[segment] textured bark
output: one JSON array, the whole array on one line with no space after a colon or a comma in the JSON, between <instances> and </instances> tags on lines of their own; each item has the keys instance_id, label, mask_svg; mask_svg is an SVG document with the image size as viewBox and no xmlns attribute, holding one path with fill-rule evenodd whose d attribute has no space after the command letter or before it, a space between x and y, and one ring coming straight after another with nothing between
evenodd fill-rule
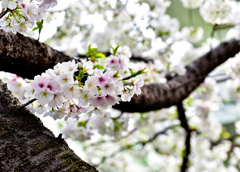
<instances>
[{"instance_id":1,"label":"textured bark","mask_svg":"<svg viewBox=\"0 0 240 172\"><path fill-rule=\"evenodd\" d=\"M119 104L114 106L115 109L118 109L124 112L146 112L176 105L188 96L204 79L211 71L231 57L238 53L240 49L239 40L233 40L220 44L219 46L200 58L196 60L187 66L187 73L182 76L178 76L169 81L165 84L152 84L143 86L142 90L142 94L138 96L134 96L130 102L122 102ZM30 38L25 37L19 34L15 35L11 33L6 33L0 30L0 70L16 73L17 75L32 79L35 75L40 74L47 69L52 67L59 62L67 61L73 59L53 49L50 47Z\"/></svg>"},{"instance_id":2,"label":"textured bark","mask_svg":"<svg viewBox=\"0 0 240 172\"><path fill-rule=\"evenodd\" d=\"M11 33L7 33L0 29L0 70L9 72L14 73L24 78L32 79L35 76L44 72L48 69L53 67L57 63L71 60L72 58L60 52L55 50L50 47L31 38L22 35L18 33L16 34Z\"/></svg>"},{"instance_id":3,"label":"textured bark","mask_svg":"<svg viewBox=\"0 0 240 172\"><path fill-rule=\"evenodd\" d=\"M96 169L82 160L77 156L74 153L68 146L64 140L61 137L57 138L54 137L53 133L43 126L42 122L33 114L25 108L19 109L17 108L21 105L19 101L11 95L11 92L7 90L7 86L0 81L0 171L5 172L9 172L13 171L17 172L28 171L34 172L67 171L94 172L98 171Z\"/></svg>"}]
</instances>

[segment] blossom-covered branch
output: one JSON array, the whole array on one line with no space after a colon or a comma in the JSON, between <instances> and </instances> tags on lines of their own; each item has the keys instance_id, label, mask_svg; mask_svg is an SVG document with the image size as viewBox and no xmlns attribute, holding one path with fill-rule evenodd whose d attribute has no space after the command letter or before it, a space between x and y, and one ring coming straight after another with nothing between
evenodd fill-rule
<instances>
[{"instance_id":1,"label":"blossom-covered branch","mask_svg":"<svg viewBox=\"0 0 240 172\"><path fill-rule=\"evenodd\" d=\"M239 40L230 40L232 41L225 42L185 67L187 71L185 75L177 76L173 77L171 80L164 84L156 84L144 85L142 88L142 94L138 96L134 96L130 102L123 102L113 107L124 112L143 112L160 109L165 107L169 107L176 104L187 97L204 79L194 80L200 76L207 76L211 71L231 57L238 53L240 49ZM4 31L0 31L0 42L1 46L0 53L0 69L4 71L15 73L22 77L32 79L34 76L43 72L60 62L72 60L72 58L45 45L33 39L25 37L20 34L5 33ZM195 80L184 87L178 88L188 81ZM30 48L33 51L29 51Z\"/></svg>"}]
</instances>

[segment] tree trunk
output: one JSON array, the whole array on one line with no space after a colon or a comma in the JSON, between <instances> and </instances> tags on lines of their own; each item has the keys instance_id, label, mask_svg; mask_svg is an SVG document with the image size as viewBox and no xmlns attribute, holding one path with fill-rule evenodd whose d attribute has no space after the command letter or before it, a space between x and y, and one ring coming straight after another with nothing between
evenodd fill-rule
<instances>
[{"instance_id":1,"label":"tree trunk","mask_svg":"<svg viewBox=\"0 0 240 172\"><path fill-rule=\"evenodd\" d=\"M25 108L19 108L22 104L17 99L13 97L11 93L7 88L6 84L4 84L0 79L0 172L9 172L13 171L17 172L28 171L34 172L67 171L94 172L98 172L95 168L82 160L70 149L65 141L60 136L56 138L51 131L44 127L41 121L33 114Z\"/></svg>"}]
</instances>

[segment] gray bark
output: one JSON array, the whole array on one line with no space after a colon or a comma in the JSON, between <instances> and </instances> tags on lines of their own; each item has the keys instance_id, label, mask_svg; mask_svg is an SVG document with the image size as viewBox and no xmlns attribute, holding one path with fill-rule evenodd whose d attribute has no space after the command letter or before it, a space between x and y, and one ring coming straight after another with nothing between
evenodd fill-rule
<instances>
[{"instance_id":1,"label":"gray bark","mask_svg":"<svg viewBox=\"0 0 240 172\"><path fill-rule=\"evenodd\" d=\"M38 118L28 110L26 108L22 108L18 109L21 105L18 99L14 98L11 93L7 88L6 84L3 84L0 79L0 172L6 172L17 171L21 172L25 171L38 172L74 171L85 172L98 172L95 168L82 160L70 149L65 141L60 137L56 138L51 131L44 127L42 123L39 118Z\"/></svg>"}]
</instances>

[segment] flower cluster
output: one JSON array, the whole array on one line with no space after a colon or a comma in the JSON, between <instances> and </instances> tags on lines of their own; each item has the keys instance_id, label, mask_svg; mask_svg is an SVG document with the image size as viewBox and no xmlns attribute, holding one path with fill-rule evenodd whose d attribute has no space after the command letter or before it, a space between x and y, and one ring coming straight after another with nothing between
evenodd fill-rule
<instances>
[{"instance_id":1,"label":"flower cluster","mask_svg":"<svg viewBox=\"0 0 240 172\"><path fill-rule=\"evenodd\" d=\"M45 73L36 76L32 82L28 84L25 94L24 94L26 98L31 99L36 98L39 102L35 104L33 103L29 108L36 111L41 114L45 112L45 116L52 116L55 120L65 117L66 121L69 117L79 119L79 115L86 112L90 117L93 113L101 116L104 112L107 109L120 101L130 101L131 97L135 94L139 95L141 92L140 87L144 85L143 81L135 76L144 73L142 69L135 73L129 68L131 75L123 79L121 70L127 68L127 63L124 63L124 58L128 59L129 58L121 54L122 55L116 56L112 55L105 60L105 62L108 67L105 68L95 62L82 60L81 63L75 63L75 60L58 64L52 69L48 69ZM109 60L114 61L115 60L119 68L113 67L109 64ZM74 73L79 72L74 81Z\"/></svg>"},{"instance_id":2,"label":"flower cluster","mask_svg":"<svg viewBox=\"0 0 240 172\"><path fill-rule=\"evenodd\" d=\"M209 23L216 24L225 24L230 22L232 16L231 13L233 11L232 7L233 9L232 1L228 0L207 0L200 9L200 13L204 20Z\"/></svg>"},{"instance_id":3,"label":"flower cluster","mask_svg":"<svg viewBox=\"0 0 240 172\"><path fill-rule=\"evenodd\" d=\"M25 88L27 84L27 82L22 78L14 74L6 72L0 72L0 79L4 82L2 83L6 83L8 87L8 89L12 91L12 94L20 100L24 100L25 99L24 95L26 88Z\"/></svg>"},{"instance_id":4,"label":"flower cluster","mask_svg":"<svg viewBox=\"0 0 240 172\"><path fill-rule=\"evenodd\" d=\"M35 21L39 21L43 18L45 17L46 10L53 6L57 5L57 0L7 0L3 0L2 2L2 6L3 10L7 12L6 16L0 21L0 29L2 29L7 32L13 31L14 32L18 32L18 31L22 32L26 32L27 28L31 28L34 24Z\"/></svg>"},{"instance_id":5,"label":"flower cluster","mask_svg":"<svg viewBox=\"0 0 240 172\"><path fill-rule=\"evenodd\" d=\"M96 130L99 134L104 135L112 136L115 138L119 138L122 134L122 132L126 132L128 128L129 118L123 115L123 117L120 113L117 118L111 117L114 115L109 115L111 111L111 114L119 114L119 113L120 112L116 113L116 110L107 110L101 115L103 116L95 115L94 115L90 117L88 115L84 114L82 115L78 121L75 119L71 119L67 120L61 129L63 134L65 138L70 138L81 141L88 140L89 140Z\"/></svg>"},{"instance_id":6,"label":"flower cluster","mask_svg":"<svg viewBox=\"0 0 240 172\"><path fill-rule=\"evenodd\" d=\"M203 29L200 27L197 28L193 26L189 27L184 27L182 30L183 37L184 35L190 42L195 43L199 41L203 38Z\"/></svg>"}]
</instances>

